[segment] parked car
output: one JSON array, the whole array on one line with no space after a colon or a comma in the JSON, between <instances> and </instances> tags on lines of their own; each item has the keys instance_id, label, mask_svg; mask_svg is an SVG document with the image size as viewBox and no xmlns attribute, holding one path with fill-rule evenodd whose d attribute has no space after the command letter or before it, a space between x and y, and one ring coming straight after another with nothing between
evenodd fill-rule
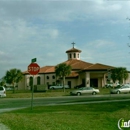
<instances>
[{"instance_id":1,"label":"parked car","mask_svg":"<svg viewBox=\"0 0 130 130\"><path fill-rule=\"evenodd\" d=\"M63 88L63 85L53 85L55 86L50 86L50 89L62 89ZM69 85L66 85L64 86L67 90L69 87Z\"/></svg>"},{"instance_id":2,"label":"parked car","mask_svg":"<svg viewBox=\"0 0 130 130\"><path fill-rule=\"evenodd\" d=\"M120 87L123 86L118 83L108 83L110 84L106 84L105 87L108 88L116 87Z\"/></svg>"},{"instance_id":3,"label":"parked car","mask_svg":"<svg viewBox=\"0 0 130 130\"><path fill-rule=\"evenodd\" d=\"M6 97L6 91L5 87L1 86L0 87L0 97Z\"/></svg>"},{"instance_id":4,"label":"parked car","mask_svg":"<svg viewBox=\"0 0 130 130\"><path fill-rule=\"evenodd\" d=\"M113 85L111 82L110 84L106 84L105 87L109 88L110 87L114 86Z\"/></svg>"},{"instance_id":5,"label":"parked car","mask_svg":"<svg viewBox=\"0 0 130 130\"><path fill-rule=\"evenodd\" d=\"M13 88L9 87L7 87L6 90L7 91L13 90Z\"/></svg>"},{"instance_id":6,"label":"parked car","mask_svg":"<svg viewBox=\"0 0 130 130\"><path fill-rule=\"evenodd\" d=\"M79 85L78 85L74 87L76 89L81 88L85 85L81 84Z\"/></svg>"},{"instance_id":7,"label":"parked car","mask_svg":"<svg viewBox=\"0 0 130 130\"><path fill-rule=\"evenodd\" d=\"M123 86L119 88L111 89L110 92L111 94L115 94L126 93L130 93L130 85L123 85Z\"/></svg>"},{"instance_id":8,"label":"parked car","mask_svg":"<svg viewBox=\"0 0 130 130\"><path fill-rule=\"evenodd\" d=\"M76 90L71 91L70 94L71 95L78 95L79 96L85 94L90 94L94 95L98 93L99 93L99 89L96 89L92 87L84 87L80 88Z\"/></svg>"}]
</instances>

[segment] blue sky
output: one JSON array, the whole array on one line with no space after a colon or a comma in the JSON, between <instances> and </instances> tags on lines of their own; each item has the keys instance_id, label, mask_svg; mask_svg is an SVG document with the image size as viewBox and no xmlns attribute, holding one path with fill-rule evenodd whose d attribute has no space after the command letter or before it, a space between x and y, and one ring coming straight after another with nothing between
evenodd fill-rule
<instances>
[{"instance_id":1,"label":"blue sky","mask_svg":"<svg viewBox=\"0 0 130 130\"><path fill-rule=\"evenodd\" d=\"M128 46L128 42L130 45L130 40L128 36L130 35L130 21L126 19L130 17L130 1L126 0L73 0L9 0L0 0L0 67L0 77L4 76L7 70L14 68L20 69L23 71L27 70L27 67L30 63L32 58L37 58L37 63L42 67L46 65L55 65L59 63L67 60L66 50L72 48L72 42L76 42L75 47L82 50L81 56L81 60L92 63L100 63L113 66L120 67L125 67L130 71L130 49Z\"/></svg>"}]
</instances>

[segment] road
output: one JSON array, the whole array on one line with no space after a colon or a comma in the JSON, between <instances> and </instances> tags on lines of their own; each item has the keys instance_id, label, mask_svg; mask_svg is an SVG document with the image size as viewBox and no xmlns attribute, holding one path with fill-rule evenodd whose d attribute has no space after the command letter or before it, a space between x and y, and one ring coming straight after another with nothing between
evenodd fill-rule
<instances>
[{"instance_id":1,"label":"road","mask_svg":"<svg viewBox=\"0 0 130 130\"><path fill-rule=\"evenodd\" d=\"M76 104L80 104L97 103L109 102L124 101L130 101L130 95L128 94L124 94L116 95L118 94L114 94L112 95L95 95L79 96L71 96L55 97L49 97L37 98L33 98L33 106L37 106L54 105L59 105ZM29 107L31 107L31 98L0 98L0 113L5 111L9 111L11 110L24 108Z\"/></svg>"}]
</instances>

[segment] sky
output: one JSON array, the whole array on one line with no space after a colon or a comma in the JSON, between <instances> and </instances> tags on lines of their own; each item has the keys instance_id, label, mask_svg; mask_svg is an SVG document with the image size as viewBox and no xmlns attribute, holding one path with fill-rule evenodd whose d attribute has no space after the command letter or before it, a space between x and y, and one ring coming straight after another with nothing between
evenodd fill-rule
<instances>
[{"instance_id":1,"label":"sky","mask_svg":"<svg viewBox=\"0 0 130 130\"><path fill-rule=\"evenodd\" d=\"M67 56L66 51L72 48L72 42L75 42L75 48L82 50L80 57L83 61L95 64L95 63L99 63L112 66L119 67L125 67L130 71L130 37L130 0L10 0L0 0L0 79L5 75L6 71L15 68L25 71L33 58L37 58L37 62L41 68L42 67L48 65L56 65L67 60Z\"/></svg>"}]
</instances>

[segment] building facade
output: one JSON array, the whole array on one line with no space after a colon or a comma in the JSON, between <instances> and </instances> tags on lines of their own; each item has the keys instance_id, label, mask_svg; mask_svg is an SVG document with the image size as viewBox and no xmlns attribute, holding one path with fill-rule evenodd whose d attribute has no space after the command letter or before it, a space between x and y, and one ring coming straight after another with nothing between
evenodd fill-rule
<instances>
[{"instance_id":1,"label":"building facade","mask_svg":"<svg viewBox=\"0 0 130 130\"><path fill-rule=\"evenodd\" d=\"M73 47L70 49L66 51L67 57L68 57L67 61L61 63L66 63L66 64L71 66L72 70L71 74L70 75L66 77L66 82L65 84L69 85L70 88L73 88L79 85L85 86L87 87L91 86L92 87L104 87L107 83L109 76L109 70L115 68L115 67L98 63L95 64L86 62L81 60L80 61L80 56L81 50L75 48L74 45L74 43L72 43L73 45ZM45 66L40 68L40 72L36 75L34 77L31 75L26 71L23 73L24 77L22 81L19 84L19 89L25 89L23 90L30 89L32 84L34 85L41 86L45 86L46 89L48 89L50 85L56 85L58 81L58 80L55 73L55 66ZM128 80L123 82L125 82L130 83L130 79L129 77ZM128 76L130 77L130 75Z\"/></svg>"}]
</instances>

